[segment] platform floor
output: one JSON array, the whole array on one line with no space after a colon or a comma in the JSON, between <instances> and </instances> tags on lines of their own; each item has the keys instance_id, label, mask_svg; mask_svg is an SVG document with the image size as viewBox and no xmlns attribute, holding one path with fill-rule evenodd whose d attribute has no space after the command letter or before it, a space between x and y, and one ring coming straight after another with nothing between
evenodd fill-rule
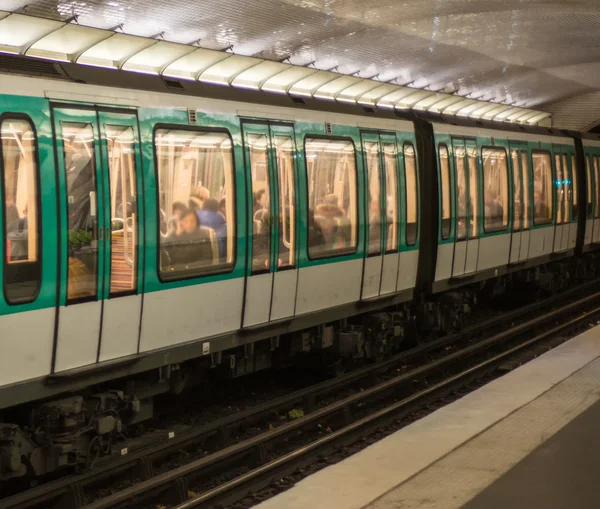
<instances>
[{"instance_id":1,"label":"platform floor","mask_svg":"<svg viewBox=\"0 0 600 509\"><path fill-rule=\"evenodd\" d=\"M519 368L391 435L358 453L303 480L287 491L256 506L260 509L434 509L599 509L600 503L600 440L595 431L600 435L600 327L595 327Z\"/></svg>"}]
</instances>

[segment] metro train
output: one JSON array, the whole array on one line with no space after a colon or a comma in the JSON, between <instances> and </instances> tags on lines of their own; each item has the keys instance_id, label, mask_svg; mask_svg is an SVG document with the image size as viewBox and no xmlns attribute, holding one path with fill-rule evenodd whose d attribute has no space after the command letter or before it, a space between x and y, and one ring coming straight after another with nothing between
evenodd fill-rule
<instances>
[{"instance_id":1,"label":"metro train","mask_svg":"<svg viewBox=\"0 0 600 509\"><path fill-rule=\"evenodd\" d=\"M301 358L334 363L345 358L377 359L397 349L414 330L446 332L457 329L478 295L524 281L558 288L595 269L600 237L600 139L595 135L390 110L190 83L177 86L158 77L65 66L70 80L0 74L0 221L3 241L0 245L0 480L40 475L85 463L87 455L109 450L113 439L131 425L153 416L153 397L202 382L211 371L234 377Z\"/></svg>"}]
</instances>

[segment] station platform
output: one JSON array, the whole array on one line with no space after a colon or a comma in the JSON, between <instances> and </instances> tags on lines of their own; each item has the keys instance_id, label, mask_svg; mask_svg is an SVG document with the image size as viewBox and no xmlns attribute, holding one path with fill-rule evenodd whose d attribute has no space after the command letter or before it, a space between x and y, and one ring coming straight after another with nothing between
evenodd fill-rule
<instances>
[{"instance_id":1,"label":"station platform","mask_svg":"<svg viewBox=\"0 0 600 509\"><path fill-rule=\"evenodd\" d=\"M600 505L600 360L600 326L596 326L519 368L413 423L341 462L326 468L301 481L290 489L256 506L260 509L498 509L598 509Z\"/></svg>"}]
</instances>

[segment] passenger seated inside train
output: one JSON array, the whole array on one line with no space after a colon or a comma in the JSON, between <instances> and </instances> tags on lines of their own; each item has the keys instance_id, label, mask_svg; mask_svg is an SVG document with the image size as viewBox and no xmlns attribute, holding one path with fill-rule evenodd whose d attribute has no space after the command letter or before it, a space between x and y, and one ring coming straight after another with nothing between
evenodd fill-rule
<instances>
[{"instance_id":1,"label":"passenger seated inside train","mask_svg":"<svg viewBox=\"0 0 600 509\"><path fill-rule=\"evenodd\" d=\"M176 231L170 234L165 243L166 250L171 268L180 270L184 268L192 268L210 265L213 263L213 252L208 231L200 227L200 222L197 214L193 209L188 209L181 216L177 223L177 227Z\"/></svg>"},{"instance_id":2,"label":"passenger seated inside train","mask_svg":"<svg viewBox=\"0 0 600 509\"><path fill-rule=\"evenodd\" d=\"M265 189L259 189L255 194L254 198L253 209L253 215L255 215L258 211L265 210L267 206L267 198Z\"/></svg>"},{"instance_id":3,"label":"passenger seated inside train","mask_svg":"<svg viewBox=\"0 0 600 509\"><path fill-rule=\"evenodd\" d=\"M222 214L225 219L227 219L226 204L226 198L222 198L219 203L219 212Z\"/></svg>"},{"instance_id":4,"label":"passenger seated inside train","mask_svg":"<svg viewBox=\"0 0 600 509\"><path fill-rule=\"evenodd\" d=\"M19 261L28 260L29 242L27 210L27 203L23 210L23 217L19 217L18 208L14 203L8 203L5 210L6 215L8 250L8 261Z\"/></svg>"},{"instance_id":5,"label":"passenger seated inside train","mask_svg":"<svg viewBox=\"0 0 600 509\"><path fill-rule=\"evenodd\" d=\"M488 230L495 231L503 229L504 219L504 210L498 194L489 189L485 193L485 215L486 219L485 223Z\"/></svg>"},{"instance_id":6,"label":"passenger seated inside train","mask_svg":"<svg viewBox=\"0 0 600 509\"><path fill-rule=\"evenodd\" d=\"M197 213L201 226L212 228L215 232L217 239L219 251L219 258L222 262L226 260L227 240L227 224L224 216L219 211L219 204L217 200L210 198L205 199L201 210L197 210Z\"/></svg>"}]
</instances>

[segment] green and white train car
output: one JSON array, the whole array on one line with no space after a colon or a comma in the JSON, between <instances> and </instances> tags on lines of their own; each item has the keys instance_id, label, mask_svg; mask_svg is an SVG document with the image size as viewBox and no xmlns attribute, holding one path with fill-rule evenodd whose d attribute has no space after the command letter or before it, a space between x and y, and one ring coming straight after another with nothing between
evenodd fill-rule
<instances>
[{"instance_id":1,"label":"green and white train car","mask_svg":"<svg viewBox=\"0 0 600 509\"><path fill-rule=\"evenodd\" d=\"M121 427L152 416L152 396L200 381L204 370L216 368L236 377L309 352L314 358L378 357L396 349L419 317L418 329L448 330L487 281L501 287L516 278L535 279L550 263L572 265L600 241L598 157L600 141L554 130L435 118L322 101L227 91L205 86L201 95L168 92L157 77L140 77L123 88L0 74L0 222L2 229L0 276L0 425L11 462L1 462L0 479L41 474L80 462L94 434L107 441ZM71 448L49 448L36 441L31 425L52 415L52 433L72 436ZM89 401L94 401L94 430L80 435L77 426L65 430L59 422L89 422ZM453 299L439 298L451 291Z\"/></svg>"}]
</instances>

